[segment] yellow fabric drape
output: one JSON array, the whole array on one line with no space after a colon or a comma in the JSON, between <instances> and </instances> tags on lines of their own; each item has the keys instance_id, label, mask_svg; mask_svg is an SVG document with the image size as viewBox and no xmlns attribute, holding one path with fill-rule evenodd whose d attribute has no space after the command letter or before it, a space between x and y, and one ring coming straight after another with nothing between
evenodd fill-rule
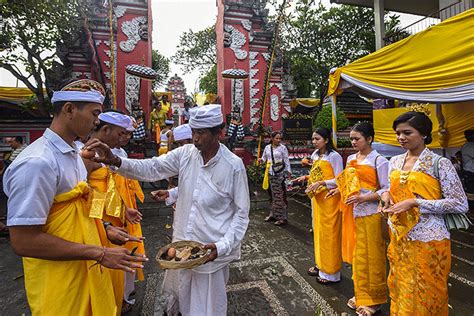
<instances>
[{"instance_id":1,"label":"yellow fabric drape","mask_svg":"<svg viewBox=\"0 0 474 316\"><path fill-rule=\"evenodd\" d=\"M407 199L416 198L416 195L420 196L425 199L441 199L441 188L438 180L425 173L416 171L405 172L398 170L394 170L390 175L390 193L394 202L397 203ZM397 214L393 214L389 216L390 221L393 225L396 239L399 240L405 236L418 222L419 218L419 212L418 208L413 208L412 210Z\"/></svg>"},{"instance_id":2,"label":"yellow fabric drape","mask_svg":"<svg viewBox=\"0 0 474 316\"><path fill-rule=\"evenodd\" d=\"M296 99L292 99L289 104L291 108L297 107L298 105L309 108L312 108L320 105L320 99L314 98L294 98Z\"/></svg>"},{"instance_id":3,"label":"yellow fabric drape","mask_svg":"<svg viewBox=\"0 0 474 316\"><path fill-rule=\"evenodd\" d=\"M142 190L137 180L128 179L122 176L117 174L115 177L117 189L126 207L137 209L137 198L143 203L144 199L144 195ZM126 228L128 233L133 236L139 237L143 236L141 227L141 223L133 224L127 222ZM132 242L127 242L125 245L126 248L131 251L137 246L136 254L140 254L144 255L145 253L144 243ZM143 270L141 269L136 269L137 275L138 280L143 281L144 277Z\"/></svg>"},{"instance_id":4,"label":"yellow fabric drape","mask_svg":"<svg viewBox=\"0 0 474 316\"><path fill-rule=\"evenodd\" d=\"M317 189L316 193L311 194L313 211L313 230L314 244L315 264L321 271L327 274L334 274L340 271L342 262L341 247L341 213L339 209L340 201L340 195L336 195L326 199L327 189L324 185L321 190ZM310 174L309 184L319 181L326 180L334 179L334 173L331 165L328 161L320 160L314 161Z\"/></svg>"},{"instance_id":5,"label":"yellow fabric drape","mask_svg":"<svg viewBox=\"0 0 474 316\"><path fill-rule=\"evenodd\" d=\"M353 205L349 205L345 204L348 197L359 193L361 188L372 190L376 191L377 181L377 177L375 169L366 165L359 165L356 160L351 160L348 164L343 172L339 174L336 179L337 185L341 194L341 204L340 209L342 213L342 256L344 262L352 263L353 261L354 250L356 241L356 235L355 222L353 214Z\"/></svg>"},{"instance_id":6,"label":"yellow fabric drape","mask_svg":"<svg viewBox=\"0 0 474 316\"><path fill-rule=\"evenodd\" d=\"M89 175L88 182L93 190L93 195L97 196L99 191L99 196L105 199L102 201L98 202L98 199L92 199L91 206L91 210L95 208L94 203L107 207L107 205L111 204L110 197L115 201L112 204L114 211L110 212L107 208L101 210L102 214L102 217L95 217L96 225L102 245L106 247L117 247L109 241L105 230L102 221L110 222L113 226L120 227L124 227L124 215L121 198L119 193L116 189L114 180L111 171L106 166L93 171ZM118 313L120 313L124 294L124 271L118 270L111 270L110 274L111 274L112 281L116 304L118 307ZM120 210L122 210L120 214L115 214L120 204ZM110 214L119 215L114 217ZM100 195L100 193L107 193L104 195ZM110 185L112 181L114 185Z\"/></svg>"},{"instance_id":7,"label":"yellow fabric drape","mask_svg":"<svg viewBox=\"0 0 474 316\"><path fill-rule=\"evenodd\" d=\"M451 104L443 104L441 108L445 121L444 127L448 130L448 140L447 147L461 147L466 141L464 135L464 130L474 129L474 101ZM400 115L410 110L406 108L394 108L390 109L373 110L375 137L375 141L395 146L400 146L396 139L396 135L392 128L393 121ZM441 148L439 133L439 123L436 114L435 105L430 104L425 106L430 112L429 116L433 124L433 129L432 134L433 142L427 146L433 148Z\"/></svg>"},{"instance_id":8,"label":"yellow fabric drape","mask_svg":"<svg viewBox=\"0 0 474 316\"><path fill-rule=\"evenodd\" d=\"M14 103L20 103L31 97L35 95L29 88L7 87L0 87L0 100L2 100ZM46 96L46 89L44 89L44 93Z\"/></svg>"},{"instance_id":9,"label":"yellow fabric drape","mask_svg":"<svg viewBox=\"0 0 474 316\"><path fill-rule=\"evenodd\" d=\"M58 261L29 258L23 258L25 281L25 286L29 304L33 315L113 315L120 311L117 307L114 300L114 292L109 269L103 268L101 273L99 266L89 269L95 262L82 260L68 261ZM46 223L43 227L44 232L72 242L101 246L101 242L93 219L89 218L86 200L84 196L89 191L86 182L81 182L71 191L56 195Z\"/></svg>"},{"instance_id":10,"label":"yellow fabric drape","mask_svg":"<svg viewBox=\"0 0 474 316\"><path fill-rule=\"evenodd\" d=\"M355 219L356 237L356 241L353 258L353 270L354 292L357 306L370 306L387 303L388 298L387 288L386 263L386 243L382 236L382 228L381 223L382 217L378 214L374 214L369 216L358 217Z\"/></svg>"},{"instance_id":11,"label":"yellow fabric drape","mask_svg":"<svg viewBox=\"0 0 474 316\"><path fill-rule=\"evenodd\" d=\"M391 300L390 311L392 315L410 315L429 316L433 315L446 316L449 314L448 300L448 277L451 265L451 245L450 240L432 241L428 242L414 241L409 241L405 238L399 241L392 237L388 250L388 257L390 264L390 273L388 279L388 284Z\"/></svg>"},{"instance_id":12,"label":"yellow fabric drape","mask_svg":"<svg viewBox=\"0 0 474 316\"><path fill-rule=\"evenodd\" d=\"M271 162L269 161L266 162L266 167L264 172L264 176L263 180L262 187L264 190L268 190L269 186L269 168L270 170Z\"/></svg>"},{"instance_id":13,"label":"yellow fabric drape","mask_svg":"<svg viewBox=\"0 0 474 316\"><path fill-rule=\"evenodd\" d=\"M342 73L364 82L385 88L406 91L428 91L454 87L474 83L474 9L470 9L414 35L388 46L338 69L330 75L330 81L327 95L332 95L337 92Z\"/></svg>"}]
</instances>

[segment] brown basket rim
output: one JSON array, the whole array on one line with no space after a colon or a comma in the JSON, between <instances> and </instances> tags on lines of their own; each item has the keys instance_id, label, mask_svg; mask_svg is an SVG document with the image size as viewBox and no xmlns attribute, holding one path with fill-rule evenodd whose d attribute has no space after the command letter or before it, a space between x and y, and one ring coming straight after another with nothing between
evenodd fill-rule
<instances>
[{"instance_id":1,"label":"brown basket rim","mask_svg":"<svg viewBox=\"0 0 474 316\"><path fill-rule=\"evenodd\" d=\"M184 262L164 260L160 259L163 254L167 250L172 247L177 248L184 246L201 247L205 246L199 242L188 240L184 240L182 241L178 241L170 243L164 246L159 249L155 259L157 263L161 269L190 269L196 267L205 263L210 255L210 251L206 252L208 253L202 257L196 259L188 260Z\"/></svg>"}]
</instances>

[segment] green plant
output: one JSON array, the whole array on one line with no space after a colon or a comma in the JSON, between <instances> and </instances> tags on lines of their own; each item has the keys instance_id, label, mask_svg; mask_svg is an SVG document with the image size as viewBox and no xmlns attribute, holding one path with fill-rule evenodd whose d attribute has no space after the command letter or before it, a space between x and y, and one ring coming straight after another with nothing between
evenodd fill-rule
<instances>
[{"instance_id":1,"label":"green plant","mask_svg":"<svg viewBox=\"0 0 474 316\"><path fill-rule=\"evenodd\" d=\"M313 127L324 127L332 130L332 109L331 105L325 105L321 110L316 117L313 123ZM350 124L343 111L338 107L336 109L337 123L336 121L337 126L337 130L343 130L347 128Z\"/></svg>"},{"instance_id":2,"label":"green plant","mask_svg":"<svg viewBox=\"0 0 474 316\"><path fill-rule=\"evenodd\" d=\"M337 140L337 147L340 148L344 148L351 147L351 142L349 138L347 137L338 137Z\"/></svg>"},{"instance_id":3,"label":"green plant","mask_svg":"<svg viewBox=\"0 0 474 316\"><path fill-rule=\"evenodd\" d=\"M258 165L254 163L254 164L247 166L247 174L249 183L251 183L257 186L262 184L263 182L265 168L265 164L258 164Z\"/></svg>"}]
</instances>

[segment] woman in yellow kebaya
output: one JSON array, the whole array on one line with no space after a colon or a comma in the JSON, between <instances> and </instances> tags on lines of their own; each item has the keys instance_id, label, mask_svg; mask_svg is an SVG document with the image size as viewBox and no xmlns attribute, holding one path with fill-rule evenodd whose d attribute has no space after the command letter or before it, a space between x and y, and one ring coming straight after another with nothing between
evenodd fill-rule
<instances>
[{"instance_id":1,"label":"woman in yellow kebaya","mask_svg":"<svg viewBox=\"0 0 474 316\"><path fill-rule=\"evenodd\" d=\"M343 163L341 155L332 149L331 134L330 129L324 128L317 128L312 135L312 142L316 149L311 156L313 163L311 168L310 175L298 178L299 182L304 179L308 180L308 186L306 192L312 201L314 246L315 260L315 265L308 270L308 275L317 276L317 281L322 284L326 284L335 283L340 281L340 272L342 260L341 253L341 226L340 195L338 194L325 199L329 189L336 188L336 176L343 171Z\"/></svg>"},{"instance_id":2,"label":"woman in yellow kebaya","mask_svg":"<svg viewBox=\"0 0 474 316\"><path fill-rule=\"evenodd\" d=\"M388 299L386 279L386 244L383 238L381 224L382 218L378 211L378 202L382 193L388 189L388 160L371 147L374 137L374 127L369 123L363 122L355 125L350 132L351 145L359 152L348 157L346 168L337 179L338 189L341 194L343 218L342 249L343 260L352 264L353 269L354 295L348 302L349 307L357 310L357 315L372 315L380 309L381 304L386 303Z\"/></svg>"},{"instance_id":3,"label":"woman in yellow kebaya","mask_svg":"<svg viewBox=\"0 0 474 316\"><path fill-rule=\"evenodd\" d=\"M407 153L391 158L389 167L390 181L390 191L383 194L383 212L389 215L389 223L392 232L388 253L390 268L388 283L391 300L390 315L448 315L448 285L447 281L451 264L450 235L445 223L443 214L452 213L464 213L468 211L467 199L460 180L454 167L450 161L434 153L425 146L431 142L432 121L424 113L408 112L399 116L393 123L393 128L396 132L398 141Z\"/></svg>"}]
</instances>

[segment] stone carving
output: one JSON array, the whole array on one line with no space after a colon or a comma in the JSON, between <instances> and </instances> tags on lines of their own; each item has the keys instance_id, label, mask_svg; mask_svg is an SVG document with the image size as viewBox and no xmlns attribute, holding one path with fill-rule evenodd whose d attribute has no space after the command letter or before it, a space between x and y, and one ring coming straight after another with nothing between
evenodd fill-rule
<instances>
[{"instance_id":1,"label":"stone carving","mask_svg":"<svg viewBox=\"0 0 474 316\"><path fill-rule=\"evenodd\" d=\"M115 17L118 18L122 17L125 13L127 8L123 6L120 6L120 5L116 7L115 6L114 11Z\"/></svg>"},{"instance_id":2,"label":"stone carving","mask_svg":"<svg viewBox=\"0 0 474 316\"><path fill-rule=\"evenodd\" d=\"M259 52L253 51L249 51L249 67L250 99L250 121L253 127L258 121L256 115L259 111L259 107L257 105L259 101L259 97L256 97L260 90L259 88L255 88L260 80L255 78L259 70L256 66L259 62L258 57Z\"/></svg>"},{"instance_id":3,"label":"stone carving","mask_svg":"<svg viewBox=\"0 0 474 316\"><path fill-rule=\"evenodd\" d=\"M104 74L107 79L111 80L111 72L104 72Z\"/></svg>"},{"instance_id":4,"label":"stone carving","mask_svg":"<svg viewBox=\"0 0 474 316\"><path fill-rule=\"evenodd\" d=\"M270 53L262 53L263 56L266 62L268 62L270 58Z\"/></svg>"},{"instance_id":5,"label":"stone carving","mask_svg":"<svg viewBox=\"0 0 474 316\"><path fill-rule=\"evenodd\" d=\"M104 61L104 65L105 64L107 68L110 68L110 61Z\"/></svg>"},{"instance_id":6,"label":"stone carving","mask_svg":"<svg viewBox=\"0 0 474 316\"><path fill-rule=\"evenodd\" d=\"M147 17L141 16L131 19L133 20L123 22L121 27L122 31L128 38L126 41L121 41L119 45L122 51L128 53L133 51L136 45L141 39L140 31L143 26L147 24ZM148 36L148 34L145 35Z\"/></svg>"},{"instance_id":7,"label":"stone carving","mask_svg":"<svg viewBox=\"0 0 474 316\"><path fill-rule=\"evenodd\" d=\"M224 27L225 32L231 33L230 34L231 39L230 42L230 47L234 52L236 58L240 60L244 60L246 59L248 54L247 51L241 49L241 48L246 42L246 38L244 34L231 25L225 24Z\"/></svg>"},{"instance_id":8,"label":"stone carving","mask_svg":"<svg viewBox=\"0 0 474 316\"><path fill-rule=\"evenodd\" d=\"M252 22L249 20L242 20L241 23L245 30L246 29L248 31L250 31L252 27Z\"/></svg>"},{"instance_id":9,"label":"stone carving","mask_svg":"<svg viewBox=\"0 0 474 316\"><path fill-rule=\"evenodd\" d=\"M241 79L234 79L233 82L233 90L235 94L233 97L233 106L232 110L234 113L238 109L239 112L241 117L244 109L244 89L243 80Z\"/></svg>"},{"instance_id":10,"label":"stone carving","mask_svg":"<svg viewBox=\"0 0 474 316\"><path fill-rule=\"evenodd\" d=\"M138 105L139 101L140 79L137 77L126 73L125 76L125 104L126 108L129 112L130 114L132 111L132 105L137 103Z\"/></svg>"},{"instance_id":11,"label":"stone carving","mask_svg":"<svg viewBox=\"0 0 474 316\"><path fill-rule=\"evenodd\" d=\"M279 99L278 95L274 94L272 94L270 98L270 116L273 121L277 121L279 118Z\"/></svg>"}]
</instances>

